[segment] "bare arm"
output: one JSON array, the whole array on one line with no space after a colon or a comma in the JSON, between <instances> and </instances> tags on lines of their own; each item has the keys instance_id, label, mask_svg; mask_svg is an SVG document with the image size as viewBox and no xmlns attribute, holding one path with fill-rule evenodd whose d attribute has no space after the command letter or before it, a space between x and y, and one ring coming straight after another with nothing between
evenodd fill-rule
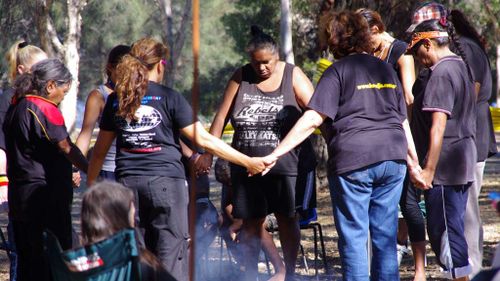
<instances>
[{"instance_id":1,"label":"bare arm","mask_svg":"<svg viewBox=\"0 0 500 281\"><path fill-rule=\"evenodd\" d=\"M86 173L87 173L88 167L88 163L86 159L83 155L78 147L73 143L71 141L68 136L68 138L62 140L57 143L58 148L62 151L66 158L75 166L82 171Z\"/></svg>"},{"instance_id":2,"label":"bare arm","mask_svg":"<svg viewBox=\"0 0 500 281\"><path fill-rule=\"evenodd\" d=\"M271 156L275 157L276 159L283 155L287 153L292 149L304 141L309 135L313 133L315 129L321 125L326 117L326 116L313 110L307 110L298 121L272 153Z\"/></svg>"},{"instance_id":3,"label":"bare arm","mask_svg":"<svg viewBox=\"0 0 500 281\"><path fill-rule=\"evenodd\" d=\"M210 134L205 130L200 122L195 123L181 129L181 133L194 142L197 146L201 147L207 151L240 166L246 167L249 173L253 175L261 172L266 168L261 158L251 158L241 153L230 146L220 139Z\"/></svg>"},{"instance_id":4,"label":"bare arm","mask_svg":"<svg viewBox=\"0 0 500 281\"><path fill-rule=\"evenodd\" d=\"M105 103L104 99L101 93L97 90L93 90L89 95L86 102L84 117L81 131L75 143L85 156L86 156L89 149L91 137L96 124L99 117L104 107Z\"/></svg>"},{"instance_id":5,"label":"bare arm","mask_svg":"<svg viewBox=\"0 0 500 281\"><path fill-rule=\"evenodd\" d=\"M295 67L293 71L293 87L295 94L296 99L298 103L301 108L306 108L314 92L314 88L311 82L307 76L303 72L299 67Z\"/></svg>"},{"instance_id":6,"label":"bare arm","mask_svg":"<svg viewBox=\"0 0 500 281\"><path fill-rule=\"evenodd\" d=\"M415 185L426 185L421 175L422 169L419 164L418 155L417 155L415 146L410 128L409 124L407 119L404 119L403 126L408 145L407 158L407 165L410 177L411 182Z\"/></svg>"},{"instance_id":7,"label":"bare arm","mask_svg":"<svg viewBox=\"0 0 500 281\"><path fill-rule=\"evenodd\" d=\"M92 156L89 165L88 173L87 178L87 183L89 187L94 183L98 176L103 164L106 155L112 143L116 136L116 132L112 131L101 130L99 132Z\"/></svg>"},{"instance_id":8,"label":"bare arm","mask_svg":"<svg viewBox=\"0 0 500 281\"><path fill-rule=\"evenodd\" d=\"M447 114L440 112L432 112L432 125L430 130L429 145L429 150L427 154L427 158L424 169L422 172L422 176L426 186L418 185L416 186L423 189L428 189L432 187L432 183L439 158L442 146L443 138L447 120Z\"/></svg>"},{"instance_id":9,"label":"bare arm","mask_svg":"<svg viewBox=\"0 0 500 281\"><path fill-rule=\"evenodd\" d=\"M212 135L218 138L222 136L224 128L228 121L230 112L236 95L241 82L241 69L238 69L233 75L227 85L222 99L209 131ZM196 171L199 172L209 171L213 160L213 155L206 152L199 158L195 165Z\"/></svg>"},{"instance_id":10,"label":"bare arm","mask_svg":"<svg viewBox=\"0 0 500 281\"><path fill-rule=\"evenodd\" d=\"M413 57L410 55L404 55L399 58L398 63L401 79L406 105L409 107L413 104L414 97L412 93L412 88L415 81L415 69Z\"/></svg>"}]
</instances>

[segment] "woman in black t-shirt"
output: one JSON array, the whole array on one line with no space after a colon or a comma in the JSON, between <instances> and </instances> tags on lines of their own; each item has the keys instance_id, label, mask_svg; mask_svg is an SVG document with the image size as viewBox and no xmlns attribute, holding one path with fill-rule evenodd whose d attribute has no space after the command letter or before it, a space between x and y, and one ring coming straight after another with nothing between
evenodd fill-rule
<instances>
[{"instance_id":1,"label":"woman in black t-shirt","mask_svg":"<svg viewBox=\"0 0 500 281\"><path fill-rule=\"evenodd\" d=\"M438 258L438 262L451 280L467 280L472 270L468 260L467 245L464 235L464 215L467 202L467 191L474 179L474 169L477 157L474 139L476 128L476 108L473 78L471 71L466 62L449 49L451 39L457 49L461 52L461 45L456 39L452 24L444 17L438 20L426 20L415 27L409 49L422 65L430 68L430 75L423 94L418 96L415 100L413 111L412 128L418 155L424 168L421 174L424 182L415 185L424 190L427 214L427 229L432 248Z\"/></svg>"},{"instance_id":2,"label":"woman in black t-shirt","mask_svg":"<svg viewBox=\"0 0 500 281\"><path fill-rule=\"evenodd\" d=\"M188 191L185 181L184 167L181 161L180 133L185 136L198 146L220 157L246 168L249 174L258 174L265 168L262 159L248 157L206 132L200 122L195 122L192 110L186 99L172 89L158 84L163 80L168 49L165 45L151 38L144 38L134 43L129 54L125 55L117 67L117 80L115 92L108 97L100 124L100 130L89 166L88 183L92 184L96 179L102 166L106 154L113 140L117 139L116 167L115 172L118 181L135 192L137 208L137 226L144 231L144 241L147 248L156 254L167 270L179 281L188 280L188 261L187 257L189 236L187 211L188 201Z\"/></svg>"},{"instance_id":3,"label":"woman in black t-shirt","mask_svg":"<svg viewBox=\"0 0 500 281\"><path fill-rule=\"evenodd\" d=\"M63 248L68 250L72 245L71 208L73 195L72 184L72 164L85 172L87 171L87 161L78 148L71 142L64 123L64 118L57 107L69 89L72 78L68 69L58 59L46 59L34 65L29 73L25 73L16 79L13 103L10 107L5 120L3 129L6 136L7 157L9 184L9 216L13 224L18 257L17 280L49 280L48 267L43 258L42 230L48 229L54 233Z\"/></svg>"},{"instance_id":4,"label":"woman in black t-shirt","mask_svg":"<svg viewBox=\"0 0 500 281\"><path fill-rule=\"evenodd\" d=\"M411 109L413 105L414 96L412 92L412 88L415 81L415 69L413 56L406 54L407 43L393 38L385 30L385 26L378 12L367 9L360 9L356 12L364 16L367 20L370 27L373 51L373 55L392 65L398 76L402 85L406 103L408 119L411 120ZM418 189L413 186L406 177L400 202L401 214L405 217L398 220L398 262L400 263L403 255L407 249L407 241L409 235L415 266L415 273L414 280L420 280L425 279L425 249L426 245L425 228L425 223L419 207L420 194Z\"/></svg>"},{"instance_id":5,"label":"woman in black t-shirt","mask_svg":"<svg viewBox=\"0 0 500 281\"><path fill-rule=\"evenodd\" d=\"M406 107L398 78L390 65L368 54L371 49L367 22L362 16L350 11L336 13L329 13L322 20L322 32L334 57L339 59L324 72L308 105L309 110L305 112L285 138L266 160L272 168L272 163L301 142L323 123L329 151L329 181L336 228L339 235L339 249L344 280L399 280L396 252L397 207L407 166L407 164L415 181L419 180L417 176L419 168L406 116ZM373 252L371 274L368 271L368 258L365 246L369 231L371 235Z\"/></svg>"}]
</instances>

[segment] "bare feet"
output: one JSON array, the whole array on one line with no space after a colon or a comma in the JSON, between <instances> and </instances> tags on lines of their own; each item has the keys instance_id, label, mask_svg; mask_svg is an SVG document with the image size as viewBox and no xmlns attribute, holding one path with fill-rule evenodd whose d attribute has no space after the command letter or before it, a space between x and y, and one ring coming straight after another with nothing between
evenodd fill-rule
<instances>
[{"instance_id":1,"label":"bare feet","mask_svg":"<svg viewBox=\"0 0 500 281\"><path fill-rule=\"evenodd\" d=\"M273 275L270 279L267 280L269 281L285 281L285 277L286 273L285 270L282 270L282 272L278 272Z\"/></svg>"},{"instance_id":2,"label":"bare feet","mask_svg":"<svg viewBox=\"0 0 500 281\"><path fill-rule=\"evenodd\" d=\"M426 281L426 277L425 272L415 272L415 276L413 280L414 281Z\"/></svg>"}]
</instances>

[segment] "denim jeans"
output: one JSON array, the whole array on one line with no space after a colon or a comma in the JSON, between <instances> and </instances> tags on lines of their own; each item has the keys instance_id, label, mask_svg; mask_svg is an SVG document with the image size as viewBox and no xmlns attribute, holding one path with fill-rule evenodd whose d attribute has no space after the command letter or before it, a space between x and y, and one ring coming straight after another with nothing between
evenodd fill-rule
<instances>
[{"instance_id":1,"label":"denim jeans","mask_svg":"<svg viewBox=\"0 0 500 281\"><path fill-rule=\"evenodd\" d=\"M406 170L406 166L403 161L384 161L339 175L333 175L329 177L330 192L332 199L335 224L339 237L338 246L342 263L343 280L386 280L390 281L399 280L399 275L396 251L396 246L398 218L398 204L401 194ZM368 231L370 231L373 255L371 261L371 275L368 271L367 241L368 237Z\"/></svg>"}]
</instances>

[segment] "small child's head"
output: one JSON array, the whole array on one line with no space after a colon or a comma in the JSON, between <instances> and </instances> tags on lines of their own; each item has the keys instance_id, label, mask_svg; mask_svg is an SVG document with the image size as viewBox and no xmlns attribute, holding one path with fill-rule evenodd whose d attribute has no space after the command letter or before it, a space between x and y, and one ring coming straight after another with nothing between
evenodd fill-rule
<instances>
[{"instance_id":1,"label":"small child's head","mask_svg":"<svg viewBox=\"0 0 500 281\"><path fill-rule=\"evenodd\" d=\"M214 167L216 180L224 185L229 186L231 186L231 179L230 164L228 161L221 158L218 158L215 164L215 169Z\"/></svg>"},{"instance_id":2,"label":"small child's head","mask_svg":"<svg viewBox=\"0 0 500 281\"><path fill-rule=\"evenodd\" d=\"M83 196L82 203L81 218L82 236L84 244L88 244L103 240L121 230L134 227L134 218L135 214L134 199L134 195L131 190L118 183L109 181L102 181L90 187Z\"/></svg>"}]
</instances>

